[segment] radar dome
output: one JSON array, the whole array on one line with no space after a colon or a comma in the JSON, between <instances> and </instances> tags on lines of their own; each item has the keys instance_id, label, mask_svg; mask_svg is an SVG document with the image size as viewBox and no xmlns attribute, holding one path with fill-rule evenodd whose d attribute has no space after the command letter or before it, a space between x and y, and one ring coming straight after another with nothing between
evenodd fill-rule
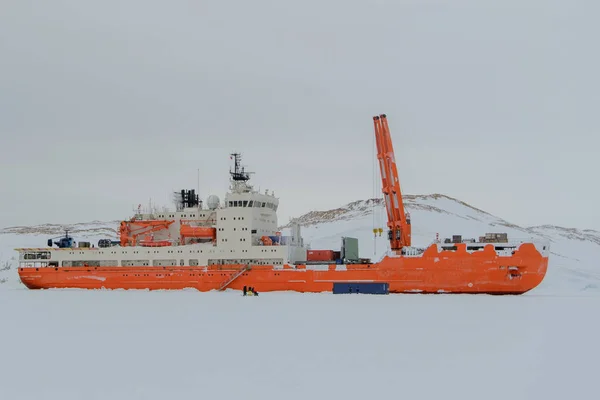
<instances>
[{"instance_id":1,"label":"radar dome","mask_svg":"<svg viewBox=\"0 0 600 400\"><path fill-rule=\"evenodd\" d=\"M219 197L215 195L210 195L207 199L207 205L209 209L213 210L219 207L220 201Z\"/></svg>"}]
</instances>

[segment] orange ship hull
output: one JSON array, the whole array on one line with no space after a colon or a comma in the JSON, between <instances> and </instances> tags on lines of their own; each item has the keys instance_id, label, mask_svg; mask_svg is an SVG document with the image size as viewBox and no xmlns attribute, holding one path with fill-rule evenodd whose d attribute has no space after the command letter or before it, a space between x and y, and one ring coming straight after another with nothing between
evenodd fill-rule
<instances>
[{"instance_id":1,"label":"orange ship hull","mask_svg":"<svg viewBox=\"0 0 600 400\"><path fill-rule=\"evenodd\" d=\"M19 268L20 280L30 289L62 288L175 290L193 288L202 291L229 289L241 290L245 286L254 287L258 292L281 291L314 292L332 292L334 282L388 282L390 293L457 293L522 294L538 286L542 281L547 271L548 257L543 256L532 244L523 244L510 256L499 256L492 245L488 245L482 250L468 254L465 244L456 244L457 251L439 251L434 244L420 256L384 257L379 263L339 265L334 264L317 267L309 265L275 267L263 265L250 266L242 265L228 265L165 267L139 266L133 267L71 267Z\"/></svg>"}]
</instances>

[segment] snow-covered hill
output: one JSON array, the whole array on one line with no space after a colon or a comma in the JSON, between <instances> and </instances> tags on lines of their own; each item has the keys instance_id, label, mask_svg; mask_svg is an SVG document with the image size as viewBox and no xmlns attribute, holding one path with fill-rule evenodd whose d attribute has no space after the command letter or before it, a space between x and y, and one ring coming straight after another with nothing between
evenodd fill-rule
<instances>
[{"instance_id":1,"label":"snow-covered hill","mask_svg":"<svg viewBox=\"0 0 600 400\"><path fill-rule=\"evenodd\" d=\"M476 238L488 232L507 232L511 238L542 238L550 241L552 253L547 277L535 292L554 294L596 292L600 293L600 267L597 261L600 257L600 232L591 230L580 230L547 225L531 227L522 227L502 219L454 198L438 194L428 195L405 196L406 209L411 214L414 245L423 246L432 242L438 233L441 239L459 233L466 238ZM353 202L333 210L310 212L296 219L303 227L302 234L312 248L328 248L339 249L342 236L358 237L361 257L380 258L387 249L385 234L386 214L380 198ZM44 247L48 238L62 236L65 228L78 240L88 240L94 242L102 238L117 238L118 221L103 222L95 221L70 225L46 225L8 227L0 230L0 281L11 286L20 285L16 272L15 247ZM384 227L384 235L374 238L373 227ZM285 234L289 227L289 223L281 228Z\"/></svg>"}]
</instances>

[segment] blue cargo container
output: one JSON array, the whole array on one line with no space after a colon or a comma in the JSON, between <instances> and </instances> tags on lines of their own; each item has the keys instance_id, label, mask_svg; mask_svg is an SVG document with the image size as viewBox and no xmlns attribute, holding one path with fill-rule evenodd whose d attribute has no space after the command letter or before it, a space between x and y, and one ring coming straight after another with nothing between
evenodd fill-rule
<instances>
[{"instance_id":1,"label":"blue cargo container","mask_svg":"<svg viewBox=\"0 0 600 400\"><path fill-rule=\"evenodd\" d=\"M370 294L389 294L389 283L385 282L334 282L333 285L333 294L355 293Z\"/></svg>"}]
</instances>

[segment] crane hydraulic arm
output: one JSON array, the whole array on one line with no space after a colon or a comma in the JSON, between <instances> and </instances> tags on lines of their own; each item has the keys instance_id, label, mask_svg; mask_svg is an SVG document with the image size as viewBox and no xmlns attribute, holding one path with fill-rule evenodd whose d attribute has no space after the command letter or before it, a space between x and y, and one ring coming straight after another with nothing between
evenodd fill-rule
<instances>
[{"instance_id":1,"label":"crane hydraulic arm","mask_svg":"<svg viewBox=\"0 0 600 400\"><path fill-rule=\"evenodd\" d=\"M120 227L120 238L121 246L138 246L137 239L141 234L147 234L169 228L170 225L176 221L172 220L140 220L138 221L122 221ZM129 224L142 225L133 230Z\"/></svg>"},{"instance_id":2,"label":"crane hydraulic arm","mask_svg":"<svg viewBox=\"0 0 600 400\"><path fill-rule=\"evenodd\" d=\"M386 115L373 116L377 149L377 156L381 172L382 186L388 219L388 237L390 244L392 250L400 250L406 246L411 246L411 228L410 219L404 208L393 147Z\"/></svg>"}]
</instances>

